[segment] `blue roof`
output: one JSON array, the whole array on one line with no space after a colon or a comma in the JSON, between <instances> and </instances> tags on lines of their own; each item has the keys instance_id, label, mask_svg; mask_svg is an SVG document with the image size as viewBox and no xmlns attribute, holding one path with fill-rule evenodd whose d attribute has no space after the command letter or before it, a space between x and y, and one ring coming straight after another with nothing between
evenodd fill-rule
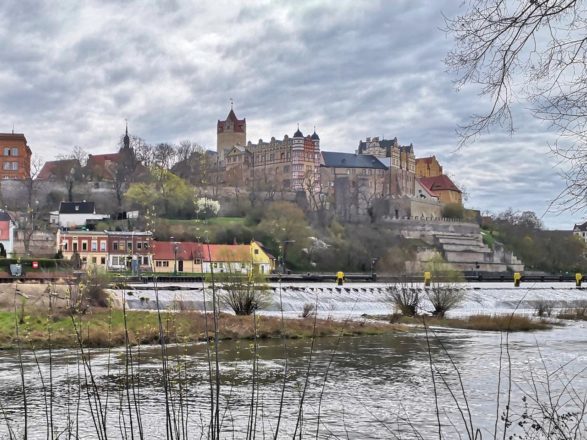
<instances>
[{"instance_id":1,"label":"blue roof","mask_svg":"<svg viewBox=\"0 0 587 440\"><path fill-rule=\"evenodd\" d=\"M378 158L372 155L363 155L350 153L332 152L322 152L323 162L324 162L323 166L330 168L353 168L384 169L388 169Z\"/></svg>"}]
</instances>

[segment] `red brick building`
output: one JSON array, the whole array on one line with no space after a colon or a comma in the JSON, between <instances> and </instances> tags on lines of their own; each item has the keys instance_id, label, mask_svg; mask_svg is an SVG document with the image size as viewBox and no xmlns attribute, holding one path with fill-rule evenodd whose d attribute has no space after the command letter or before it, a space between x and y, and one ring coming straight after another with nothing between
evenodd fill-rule
<instances>
[{"instance_id":1,"label":"red brick building","mask_svg":"<svg viewBox=\"0 0 587 440\"><path fill-rule=\"evenodd\" d=\"M24 134L18 133L0 133L0 179L16 179L18 180L30 178L30 169L32 152L28 145Z\"/></svg>"},{"instance_id":2,"label":"red brick building","mask_svg":"<svg viewBox=\"0 0 587 440\"><path fill-rule=\"evenodd\" d=\"M131 269L132 260L137 259L141 270L150 270L152 266L152 232L114 231L106 231L107 238L108 260L108 269L119 270Z\"/></svg>"}]
</instances>

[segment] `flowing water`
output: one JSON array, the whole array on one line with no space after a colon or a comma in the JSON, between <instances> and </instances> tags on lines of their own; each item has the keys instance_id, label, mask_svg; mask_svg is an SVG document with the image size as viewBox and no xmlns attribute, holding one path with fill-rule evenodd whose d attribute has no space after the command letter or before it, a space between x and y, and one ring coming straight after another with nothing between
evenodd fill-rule
<instances>
[{"instance_id":1,"label":"flowing water","mask_svg":"<svg viewBox=\"0 0 587 440\"><path fill-rule=\"evenodd\" d=\"M524 409L523 396L536 393L544 399L548 385L552 396L558 393L569 379L580 397L587 391L587 331L582 321L539 332L510 334L506 344L505 336L495 332L435 329L428 336L422 331L376 336L323 338L308 340L261 340L257 351L258 367L253 374L254 346L251 341L221 341L218 347L220 359L222 438L245 438L252 408L256 438L273 438L281 410L279 438L289 438L302 430L304 437L323 438L416 438L415 429L425 438L434 437L437 430L436 401L446 438L458 438L457 431L466 438L471 425L482 430L484 438L492 438L497 417L499 432L504 428L500 418L510 395L510 412L519 415ZM124 350L92 350L90 358L91 375L81 362L78 350L43 351L22 353L29 422L29 438L46 438L46 411L50 371L52 375L54 426L61 433L70 422L72 432L84 438L97 438L94 422L97 392L105 414L108 438L130 438L131 411L134 432L138 432L136 408L140 411L145 438L164 438L166 431L166 402L160 349L156 347L135 347L132 352L133 368L138 378L133 395L126 393L125 360L129 354ZM178 419L183 412L189 438L206 437L210 413L210 391L206 344L168 347L169 370L173 380L167 393L176 404L172 411ZM275 287L275 303L280 291L284 310L287 316L298 315L304 303L318 301L319 315L337 318L389 313L384 286L351 284L348 291L307 284ZM530 312L535 301L546 299L561 307L583 301L587 296L581 289L558 285L518 289L495 285L474 285L468 290L466 303L453 314ZM17 433L23 429L23 401L19 363L15 352L2 352L0 356L0 437L9 438L8 425ZM171 307L184 301L193 307L203 303L202 291L175 291L169 289L159 292L160 302ZM126 296L130 307L143 308L154 301L154 291L144 288ZM575 407L566 388L563 401L571 410ZM180 382L183 388L181 405L178 399ZM432 382L431 364L438 372ZM457 369L461 378L466 398L461 391ZM498 382L500 378L500 403L498 409ZM275 305L267 313L279 313ZM458 404L444 384L445 379ZM279 403L285 383L283 404ZM464 422L459 409L465 412ZM129 412L128 401L134 405Z\"/></svg>"}]
</instances>

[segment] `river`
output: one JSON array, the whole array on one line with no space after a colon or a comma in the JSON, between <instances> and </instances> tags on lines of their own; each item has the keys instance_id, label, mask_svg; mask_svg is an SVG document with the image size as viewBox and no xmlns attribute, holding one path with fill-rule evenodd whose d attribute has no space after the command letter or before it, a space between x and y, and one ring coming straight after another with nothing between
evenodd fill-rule
<instances>
[{"instance_id":1,"label":"river","mask_svg":"<svg viewBox=\"0 0 587 440\"><path fill-rule=\"evenodd\" d=\"M587 332L583 321L539 332L510 334L506 344L505 334L434 328L428 336L422 331L377 336L316 338L315 342L304 340L260 340L256 351L258 364L253 375L254 345L251 341L221 341L218 346L221 388L220 413L222 420L222 438L245 438L253 401L256 438L273 438L281 408L281 418L278 438L290 438L301 430L305 437L320 438L417 438L416 430L425 438L437 438L436 401L445 438L467 438L467 429L480 429L484 438L493 438L496 416L500 433L503 429L502 413L510 396L511 430L520 429L517 423L533 393L543 400L563 390L562 411L573 410L587 389ZM135 347L132 351L132 363L137 379L134 397L127 398L126 350L92 350L90 366L95 386L76 349L54 351L50 360L48 351L24 352L22 364L26 383L30 438L46 438L46 401L50 370L52 374L54 428L58 432L78 434L83 438L98 438L92 415L96 415L94 394L99 395L106 414L107 437L112 438L130 438L130 422L138 439L137 406L140 412L145 438L166 438L165 393L160 349L156 347ZM168 369L173 380L169 385L167 401L176 403L173 413L179 420L183 416L189 438L206 437L210 414L210 391L206 344L168 347ZM516 290L508 285L470 286L465 303L452 314L516 312L529 314L534 300L547 299L560 306L582 300L586 293L568 286L530 286L524 290ZM286 315L297 315L303 302L319 300L319 314L335 318L347 315L357 318L362 314L389 313L389 306L376 286L348 286L362 291L322 291L320 285L282 286L281 295ZM1 438L8 438L10 426L16 433L23 430L22 390L18 358L15 352L2 352L0 358ZM160 295L186 295L187 301L198 301L192 293L167 290ZM145 288L131 294L131 302L153 291ZM577 396L564 386L572 379ZM465 398L460 388L457 371L461 377ZM279 402L285 382L283 405ZM498 380L501 376L498 411ZM431 363L436 373L432 382ZM138 299L143 306L150 301ZM459 407L465 414L464 422Z\"/></svg>"}]
</instances>

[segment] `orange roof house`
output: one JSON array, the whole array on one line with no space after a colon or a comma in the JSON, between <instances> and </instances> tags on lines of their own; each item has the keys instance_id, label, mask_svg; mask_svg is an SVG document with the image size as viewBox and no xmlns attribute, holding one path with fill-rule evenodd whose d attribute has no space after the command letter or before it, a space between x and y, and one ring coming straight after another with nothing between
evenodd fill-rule
<instances>
[{"instance_id":1,"label":"orange roof house","mask_svg":"<svg viewBox=\"0 0 587 440\"><path fill-rule=\"evenodd\" d=\"M431 177L425 177L419 178L419 182L429 191L437 195L442 203L454 203L462 205L462 192L452 181L448 176L442 174L442 175Z\"/></svg>"}]
</instances>

